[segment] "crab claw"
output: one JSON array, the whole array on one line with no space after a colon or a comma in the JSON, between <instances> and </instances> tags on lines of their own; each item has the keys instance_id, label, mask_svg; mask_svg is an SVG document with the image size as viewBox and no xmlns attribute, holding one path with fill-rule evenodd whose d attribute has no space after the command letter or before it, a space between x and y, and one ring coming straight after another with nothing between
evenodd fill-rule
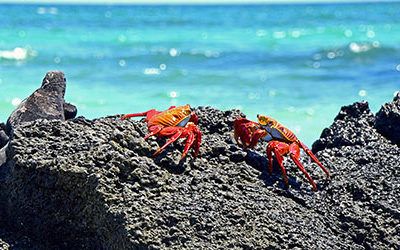
<instances>
[{"instance_id":1,"label":"crab claw","mask_svg":"<svg viewBox=\"0 0 400 250\"><path fill-rule=\"evenodd\" d=\"M199 120L197 115L193 110L190 115L189 123L190 122L191 122L195 124L198 124Z\"/></svg>"},{"instance_id":2,"label":"crab claw","mask_svg":"<svg viewBox=\"0 0 400 250\"><path fill-rule=\"evenodd\" d=\"M154 153L153 156L160 154L166 147L177 140L181 138L186 138L185 146L180 160L184 159L191 148L195 149L193 154L195 158L198 154L201 143L201 132L196 124L191 122L187 122L189 123L184 127L168 127L164 128L158 132L158 135L162 137L170 137L167 142Z\"/></svg>"},{"instance_id":3,"label":"crab claw","mask_svg":"<svg viewBox=\"0 0 400 250\"><path fill-rule=\"evenodd\" d=\"M268 132L264 129L257 123L241 117L238 117L234 122L234 137L238 144L244 148L253 148L257 143L259 139L264 137L268 135Z\"/></svg>"}]
</instances>

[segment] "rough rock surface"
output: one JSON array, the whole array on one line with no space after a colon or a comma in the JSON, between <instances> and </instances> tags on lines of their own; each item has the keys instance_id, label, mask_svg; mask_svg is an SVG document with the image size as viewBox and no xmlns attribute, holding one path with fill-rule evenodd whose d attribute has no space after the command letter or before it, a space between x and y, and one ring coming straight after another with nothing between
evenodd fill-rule
<instances>
[{"instance_id":1,"label":"rough rock surface","mask_svg":"<svg viewBox=\"0 0 400 250\"><path fill-rule=\"evenodd\" d=\"M323 192L317 193L322 199L317 202L321 204L314 204L320 212L334 215L338 220L336 224L352 238L353 242L366 249L400 249L400 148L381 135L374 127L375 120L380 118L374 116L370 111L367 103L356 103L352 105L343 107L332 125L323 131L321 138L313 144L313 150L317 151L325 163L330 167L332 174L332 181ZM385 123L394 125L395 116L387 116Z\"/></svg>"},{"instance_id":2,"label":"rough rock surface","mask_svg":"<svg viewBox=\"0 0 400 250\"><path fill-rule=\"evenodd\" d=\"M6 133L6 127L4 123L0 123L0 167L5 163L7 158L6 155L6 146L9 139L8 135Z\"/></svg>"},{"instance_id":3,"label":"rough rock surface","mask_svg":"<svg viewBox=\"0 0 400 250\"><path fill-rule=\"evenodd\" d=\"M6 133L6 125L4 123L0 123L0 148L1 148L6 145L9 139L8 135Z\"/></svg>"},{"instance_id":4,"label":"rough rock surface","mask_svg":"<svg viewBox=\"0 0 400 250\"><path fill-rule=\"evenodd\" d=\"M196 109L204 136L199 158L193 159L190 155L183 162L179 162L183 145L176 143L155 159L150 156L165 141L151 138L147 141L142 140L148 129L143 121L120 121L116 116L92 120L77 118L66 122L39 120L24 124L15 129L5 173L0 184L0 206L13 228L37 240L43 247L76 248L119 248L228 249L280 248L323 249L398 249L400 245L399 177L400 149L374 129L375 120L366 103L357 103L343 108L330 128L325 129L320 139L314 145L318 157L332 173L332 181L326 182L322 172L303 155L303 162L319 186L319 191L314 193L306 180L290 161L285 162L288 169L290 188L286 190L278 170L271 175L266 170L265 143L260 143L255 150L243 151L233 142L231 129L233 121L240 111L220 111L208 107Z\"/></svg>"},{"instance_id":5,"label":"rough rock surface","mask_svg":"<svg viewBox=\"0 0 400 250\"><path fill-rule=\"evenodd\" d=\"M65 102L63 106L64 112L64 116L66 120L72 119L76 117L77 113L77 109L76 106L73 105L69 103Z\"/></svg>"},{"instance_id":6,"label":"rough rock surface","mask_svg":"<svg viewBox=\"0 0 400 250\"><path fill-rule=\"evenodd\" d=\"M5 147L9 139L9 138L5 131L5 127L6 127L4 123L0 123L0 166L4 164L6 161L6 147Z\"/></svg>"},{"instance_id":7,"label":"rough rock surface","mask_svg":"<svg viewBox=\"0 0 400 250\"><path fill-rule=\"evenodd\" d=\"M380 133L386 137L394 143L400 146L400 92L397 93L392 102L384 104L377 114L376 119L375 126L379 133Z\"/></svg>"},{"instance_id":8,"label":"rough rock surface","mask_svg":"<svg viewBox=\"0 0 400 250\"><path fill-rule=\"evenodd\" d=\"M64 97L66 86L66 80L63 73L59 71L52 71L47 73L40 88L22 102L13 112L8 119L7 124L7 134L10 134L11 130L22 123L32 121L39 119L49 119L64 120L68 118L74 118L76 114L76 108L71 104L65 103Z\"/></svg>"},{"instance_id":9,"label":"rough rock surface","mask_svg":"<svg viewBox=\"0 0 400 250\"><path fill-rule=\"evenodd\" d=\"M18 232L14 231L9 231L9 228L5 229L4 222L0 220L0 249L3 250L11 249L14 250L25 250L29 249L30 250L43 249L43 247L39 244L34 243L30 238Z\"/></svg>"}]
</instances>

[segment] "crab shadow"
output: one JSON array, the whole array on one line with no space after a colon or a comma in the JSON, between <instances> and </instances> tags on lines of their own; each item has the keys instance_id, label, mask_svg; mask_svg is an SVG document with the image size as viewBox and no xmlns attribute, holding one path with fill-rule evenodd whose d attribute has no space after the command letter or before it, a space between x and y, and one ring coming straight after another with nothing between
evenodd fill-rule
<instances>
[{"instance_id":1,"label":"crab shadow","mask_svg":"<svg viewBox=\"0 0 400 250\"><path fill-rule=\"evenodd\" d=\"M287 170L288 182L288 187L284 182L279 164L273 159L273 170L271 174L268 170L268 166L269 162L265 156L261 155L257 152L251 150L247 150L247 154L245 158L245 162L256 170L260 171L259 179L263 181L266 186L278 186L282 191L284 190L289 192L291 190L299 191L306 190L311 192L312 191L311 187L308 182L305 178L295 178L296 175L301 175L302 173L293 164L289 164L290 160L284 161L284 165ZM328 183L323 182L317 184L318 190L324 189Z\"/></svg>"},{"instance_id":2,"label":"crab shadow","mask_svg":"<svg viewBox=\"0 0 400 250\"><path fill-rule=\"evenodd\" d=\"M186 159L177 160L176 158L180 158L180 155L177 155L176 150L175 151L173 147L167 147L164 151L154 158L154 163L159 166L166 170L170 173L179 175L184 173L186 171L185 162Z\"/></svg>"}]
</instances>

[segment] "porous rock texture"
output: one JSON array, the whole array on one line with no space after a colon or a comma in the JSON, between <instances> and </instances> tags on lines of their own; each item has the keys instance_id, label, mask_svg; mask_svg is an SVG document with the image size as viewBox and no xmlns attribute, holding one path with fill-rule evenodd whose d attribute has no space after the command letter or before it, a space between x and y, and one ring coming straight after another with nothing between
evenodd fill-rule
<instances>
[{"instance_id":1,"label":"porous rock texture","mask_svg":"<svg viewBox=\"0 0 400 250\"><path fill-rule=\"evenodd\" d=\"M378 131L394 143L400 146L400 90L395 96L393 101L389 103L384 104L376 115L376 119L375 126Z\"/></svg>"},{"instance_id":2,"label":"porous rock texture","mask_svg":"<svg viewBox=\"0 0 400 250\"><path fill-rule=\"evenodd\" d=\"M9 138L7 134L6 133L6 127L4 123L0 123L0 166L4 163L6 162L6 151L7 147L6 146L9 140Z\"/></svg>"},{"instance_id":3,"label":"porous rock texture","mask_svg":"<svg viewBox=\"0 0 400 250\"><path fill-rule=\"evenodd\" d=\"M241 113L236 110L222 111L207 107L197 108L203 139L199 157L194 159L190 154L183 162L179 161L183 143L175 143L155 159L151 154L166 140L151 138L147 141L142 139L147 132L145 121L121 121L117 116L90 120L81 117L66 121L52 121L40 120L23 124L15 129L8 156L7 169L1 188L0 207L12 228L33 238L44 248L167 249L266 249L293 249L398 249L400 245L399 178L399 148L374 129L375 117L369 110L367 103L356 103L342 109L332 125L323 131L321 138L314 145L318 157L331 172L332 180L327 182L322 171L303 154L302 160L319 187L319 192L312 192L308 182L290 161L286 161L290 187L285 189L279 170L270 175L266 170L265 143L259 143L255 150L244 151L237 146L232 137L232 122Z\"/></svg>"},{"instance_id":4,"label":"porous rock texture","mask_svg":"<svg viewBox=\"0 0 400 250\"><path fill-rule=\"evenodd\" d=\"M4 147L7 143L9 139L8 135L6 133L6 125L4 123L0 123L0 148Z\"/></svg>"},{"instance_id":5,"label":"porous rock texture","mask_svg":"<svg viewBox=\"0 0 400 250\"><path fill-rule=\"evenodd\" d=\"M374 124L377 119L382 119L379 115L375 117L371 112L367 103L363 102L343 107L332 125L323 131L320 139L313 144L313 150L318 151L321 159L329 166L332 173L332 181L323 192L316 194L324 200L317 201L321 204L315 204L311 206L318 206L318 210L324 213L332 214L339 220L335 223L351 237L354 243L366 249L400 249L400 148L375 130ZM388 116L385 123L394 125L393 116Z\"/></svg>"},{"instance_id":6,"label":"porous rock texture","mask_svg":"<svg viewBox=\"0 0 400 250\"><path fill-rule=\"evenodd\" d=\"M66 80L63 72L57 71L49 71L46 75L42 82L42 86L38 89L21 103L12 113L8 119L7 124L7 133L10 134L12 129L24 122L33 121L39 119L48 119L63 120L75 118L77 111L76 107L71 104L65 102L64 98L66 87Z\"/></svg>"}]
</instances>

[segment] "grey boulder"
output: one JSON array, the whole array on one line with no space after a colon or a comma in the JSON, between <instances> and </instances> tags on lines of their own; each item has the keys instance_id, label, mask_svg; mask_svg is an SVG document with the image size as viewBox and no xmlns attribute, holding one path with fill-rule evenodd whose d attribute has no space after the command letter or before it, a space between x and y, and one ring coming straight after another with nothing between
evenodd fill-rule
<instances>
[{"instance_id":1,"label":"grey boulder","mask_svg":"<svg viewBox=\"0 0 400 250\"><path fill-rule=\"evenodd\" d=\"M38 119L55 120L59 120L63 121L67 118L72 119L76 114L76 107L74 111L73 105L65 103L64 98L66 87L66 80L63 72L57 71L49 71L43 80L41 87L38 89L21 103L12 113L8 119L6 129L9 136L12 130L12 129L24 122L34 121Z\"/></svg>"}]
</instances>

